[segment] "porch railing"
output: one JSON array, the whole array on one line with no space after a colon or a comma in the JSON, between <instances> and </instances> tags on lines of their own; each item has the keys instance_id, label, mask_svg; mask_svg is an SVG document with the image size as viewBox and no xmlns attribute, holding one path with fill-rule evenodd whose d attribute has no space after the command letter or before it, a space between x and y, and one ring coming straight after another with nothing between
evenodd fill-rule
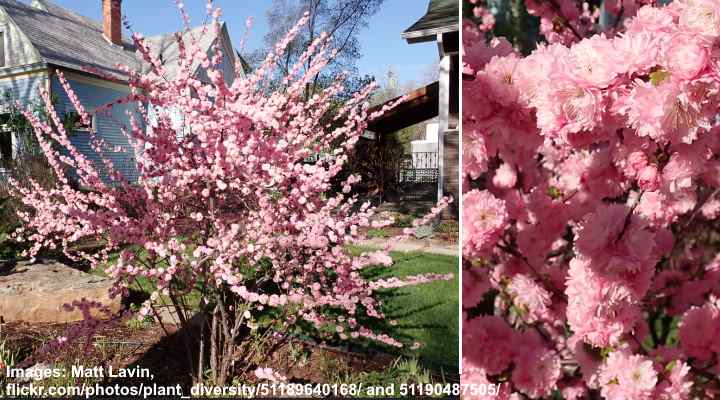
<instances>
[{"instance_id":1,"label":"porch railing","mask_svg":"<svg viewBox=\"0 0 720 400\"><path fill-rule=\"evenodd\" d=\"M400 183L437 183L439 174L438 163L438 152L414 152L406 155L401 162L398 179Z\"/></svg>"}]
</instances>

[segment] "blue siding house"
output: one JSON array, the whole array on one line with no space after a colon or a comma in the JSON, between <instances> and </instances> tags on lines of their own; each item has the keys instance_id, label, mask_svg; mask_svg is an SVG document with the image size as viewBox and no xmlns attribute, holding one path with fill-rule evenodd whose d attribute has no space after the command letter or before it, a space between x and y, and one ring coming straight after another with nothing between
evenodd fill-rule
<instances>
[{"instance_id":1,"label":"blue siding house","mask_svg":"<svg viewBox=\"0 0 720 400\"><path fill-rule=\"evenodd\" d=\"M103 7L103 21L98 22L61 7L47 0L33 0L26 3L15 0L0 0L0 94L27 104L39 101L38 87L48 88L57 101L56 108L62 115L75 111L57 77L57 71L62 71L86 109L93 114L93 127L99 137L110 146L122 146L124 153L109 152L106 156L131 181L136 180L135 156L126 136L121 132L121 127L128 122L127 112L131 106L115 107L111 115L92 112L97 108L129 93L126 77L116 66L125 65L140 71L149 68L136 53L133 43L122 35L122 21L121 0L88 1L89 5ZM238 70L243 74L244 62L234 49L226 28L223 24L221 36L217 39L209 33L203 36L199 44L211 55L213 46L218 39L226 55L222 68L228 72ZM170 75L176 72L178 50L174 32L146 39L152 50L164 63ZM88 126L72 132L71 140L75 146L101 168L100 157L90 148ZM0 131L0 138L11 145L0 146L0 159L16 157L19 148L12 132ZM201 26L183 34L198 37ZM234 73L226 73L227 79L233 79ZM198 68L197 73L202 78L202 71ZM0 108L0 114L8 112Z\"/></svg>"}]
</instances>

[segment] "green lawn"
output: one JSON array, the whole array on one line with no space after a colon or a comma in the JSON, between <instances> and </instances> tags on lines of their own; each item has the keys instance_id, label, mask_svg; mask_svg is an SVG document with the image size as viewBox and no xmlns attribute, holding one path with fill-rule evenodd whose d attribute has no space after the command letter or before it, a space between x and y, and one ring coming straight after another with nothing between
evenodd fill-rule
<instances>
[{"instance_id":1,"label":"green lawn","mask_svg":"<svg viewBox=\"0 0 720 400\"><path fill-rule=\"evenodd\" d=\"M379 323L375 320L370 321L369 326L376 331L386 333L405 343L419 342L421 347L415 350L405 347L398 353L408 357L418 358L429 367L456 373L458 364L459 330L459 298L458 257L439 255L417 252L404 253L400 252L390 252L395 263L390 267L371 267L364 272L365 277L372 280L393 277L401 277L426 273L455 274L454 279L447 281L438 281L419 285L379 291L379 295L384 304L384 309L387 319ZM351 253L356 254L370 249L357 247L351 247ZM150 288L145 278L140 280L144 289ZM394 352L394 348L382 347L381 351ZM196 304L195 295L189 304ZM103 276L103 270L93 272ZM396 321L395 325L389 324L392 320ZM371 349L376 345L370 344Z\"/></svg>"},{"instance_id":2,"label":"green lawn","mask_svg":"<svg viewBox=\"0 0 720 400\"><path fill-rule=\"evenodd\" d=\"M403 354L416 357L436 368L443 366L456 370L458 363L459 333L459 300L458 257L421 253L407 253L391 252L395 264L390 267L375 267L367 272L369 278L373 279L405 276L426 273L455 273L454 279L447 281L438 281L420 285L387 290L383 290L380 295L385 303L384 310L388 319L397 321L396 325L384 326L390 335L404 341L418 341L422 345L418 350L404 349Z\"/></svg>"}]
</instances>

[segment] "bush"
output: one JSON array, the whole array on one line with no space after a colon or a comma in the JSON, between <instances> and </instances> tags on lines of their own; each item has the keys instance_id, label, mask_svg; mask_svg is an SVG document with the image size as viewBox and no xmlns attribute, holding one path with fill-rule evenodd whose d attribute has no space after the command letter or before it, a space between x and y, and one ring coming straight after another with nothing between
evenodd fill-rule
<instances>
[{"instance_id":1,"label":"bush","mask_svg":"<svg viewBox=\"0 0 720 400\"><path fill-rule=\"evenodd\" d=\"M15 189L31 190L31 181L46 189L55 185L57 180L45 157L28 137L35 133L24 132L29 128L23 123L24 117L15 109L11 114L16 116L8 119L11 123L5 125L15 132L17 137L26 139L20 141L24 144L14 160L4 160L2 170L0 174L0 259L12 259L18 257L20 253L28 248L27 244L19 243L11 238L13 232L21 226L22 221L18 216L18 212L28 211L23 202L13 195L10 180L14 180L19 186Z\"/></svg>"},{"instance_id":2,"label":"bush","mask_svg":"<svg viewBox=\"0 0 720 400\"><path fill-rule=\"evenodd\" d=\"M352 174L342 184L340 193L331 192L333 178L342 171L369 118L367 100L374 86L366 87L339 107L331 100L342 91L344 76L310 98L305 97L305 86L330 58L329 38L323 35L309 45L307 53L278 90L270 90L270 80L276 78L276 59L298 32L298 24L243 84L227 85L223 74L221 41L216 41L212 60L202 51L180 52L183 65L200 65L204 71L198 76L166 76L161 62L151 54L141 34L133 34L133 41L152 70L144 74L130 73L131 94L117 102L136 106L144 123L128 128L138 160L139 180L131 184L109 166L104 174L73 146L63 125L57 122L51 130L31 119L43 149L51 139L72 157L60 159L54 151L44 151L52 170L61 178L70 167L82 191L60 179L50 191L36 184L29 195L17 197L30 212L22 214L23 226L19 239L32 241L31 256L42 248L61 247L67 256L88 261L95 267L106 264L110 254L120 254L104 271L115 280L111 295L127 295L131 286L151 293L136 318L158 317L158 306L173 308L188 341L198 352L186 352L196 383L209 379L219 386L230 382L237 360L253 360L257 348L246 344L257 336L289 332L299 327L343 340L362 338L397 347L405 345L400 340L367 328L363 319L383 319L382 304L374 293L379 289L453 278L447 275L428 274L403 280L367 281L358 271L375 264L391 265L392 258L381 250L354 257L345 246L365 239L365 228L384 228L390 221L371 221L375 211L369 204L358 206L356 197L349 196L358 177ZM85 126L91 118L60 71L57 76ZM222 27L217 9L207 34L220 35ZM440 213L448 201L444 198L431 214L417 222L422 225ZM40 89L53 121L59 120L46 90ZM73 245L87 240L99 244L99 251L90 251ZM179 133L172 122L179 109L186 126ZM312 164L305 162L313 154L333 154ZM158 116L152 122L145 111L152 106ZM260 368L257 373L275 379L274 374ZM200 329L194 329L191 318L201 321ZM179 49L187 48L179 34ZM209 76L209 82L201 81L199 76ZM338 122L328 127L328 119ZM152 135L144 127L152 125Z\"/></svg>"}]
</instances>

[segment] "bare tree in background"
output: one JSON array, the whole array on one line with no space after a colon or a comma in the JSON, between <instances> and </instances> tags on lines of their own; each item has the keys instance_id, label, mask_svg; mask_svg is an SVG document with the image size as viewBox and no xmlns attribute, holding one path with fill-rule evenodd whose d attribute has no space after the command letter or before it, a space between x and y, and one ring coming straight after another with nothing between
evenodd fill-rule
<instances>
[{"instance_id":1,"label":"bare tree in background","mask_svg":"<svg viewBox=\"0 0 720 400\"><path fill-rule=\"evenodd\" d=\"M336 56L324 71L315 77L314 81L306 87L306 96L312 94L318 87L322 87L341 71L350 71L351 78L360 79L357 75L356 61L361 57L358 35L361 29L368 26L368 22L371 16L378 12L384 0L274 0L266 16L270 30L264 37L265 46L253 58L260 59L281 39L305 12L309 12L309 20L300 33L290 44L284 57L278 60L279 73L286 74L298 60L300 56L310 43L325 32L332 36L332 46L339 51ZM311 58L306 65L312 63Z\"/></svg>"},{"instance_id":2,"label":"bare tree in background","mask_svg":"<svg viewBox=\"0 0 720 400\"><path fill-rule=\"evenodd\" d=\"M378 87L371 97L370 102L373 105L378 105L408 93L421 87L433 81L437 80L437 65L431 64L424 68L420 79L422 83L412 80L400 82L394 69L393 66L389 66L385 75L381 77L377 77ZM433 122L433 120L421 122L417 124L404 128L394 133L406 154L411 151L409 143L413 140L424 139L425 135L426 126L428 122Z\"/></svg>"}]
</instances>

